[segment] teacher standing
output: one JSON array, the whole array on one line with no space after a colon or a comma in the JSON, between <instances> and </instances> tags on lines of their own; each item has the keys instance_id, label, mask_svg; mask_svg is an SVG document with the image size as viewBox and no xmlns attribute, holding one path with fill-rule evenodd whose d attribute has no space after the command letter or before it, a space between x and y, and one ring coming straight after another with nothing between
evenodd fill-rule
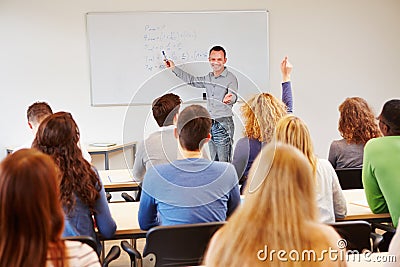
<instances>
[{"instance_id":1,"label":"teacher standing","mask_svg":"<svg viewBox=\"0 0 400 267\"><path fill-rule=\"evenodd\" d=\"M189 85L199 88L205 88L207 100L207 108L212 118L211 137L212 142L209 143L211 158L217 161L231 162L234 129L233 115L232 108L237 99L238 84L236 76L224 66L227 61L225 48L219 46L215 46L209 50L209 60L212 71L205 76L196 77L175 66L174 62L170 60L164 61L166 67L172 70L173 73Z\"/></svg>"}]
</instances>

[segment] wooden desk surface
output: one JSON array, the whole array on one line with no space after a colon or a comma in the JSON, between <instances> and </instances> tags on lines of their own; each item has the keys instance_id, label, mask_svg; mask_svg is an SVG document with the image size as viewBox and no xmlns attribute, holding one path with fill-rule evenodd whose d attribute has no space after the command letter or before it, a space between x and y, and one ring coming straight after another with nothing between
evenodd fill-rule
<instances>
[{"instance_id":1,"label":"wooden desk surface","mask_svg":"<svg viewBox=\"0 0 400 267\"><path fill-rule=\"evenodd\" d=\"M115 170L99 170L98 172L103 184L106 191L115 191L134 190L138 190L139 188L139 183L135 181L131 172L129 169L117 169Z\"/></svg>"},{"instance_id":2,"label":"wooden desk surface","mask_svg":"<svg viewBox=\"0 0 400 267\"><path fill-rule=\"evenodd\" d=\"M341 219L337 219L337 221L356 220L362 220L385 219L389 219L391 218L389 213L377 214L372 213L367 203L365 193L363 189L355 189L351 190L343 190L346 199L347 205L347 214L345 218Z\"/></svg>"},{"instance_id":3,"label":"wooden desk surface","mask_svg":"<svg viewBox=\"0 0 400 267\"><path fill-rule=\"evenodd\" d=\"M117 230L115 239L122 237L126 238L130 238L134 237L137 238L141 237L145 237L146 231L141 230L138 222L138 218L139 202L116 202L114 203L109 203L110 210L113 217L117 224ZM373 214L368 207L358 205L358 201L366 201L365 199L364 190L345 190L345 196L348 202L348 214L343 220L351 220L383 218L390 218L390 215L388 213L382 214Z\"/></svg>"},{"instance_id":4,"label":"wooden desk surface","mask_svg":"<svg viewBox=\"0 0 400 267\"><path fill-rule=\"evenodd\" d=\"M112 216L116 222L117 226L116 234L116 238L123 236L140 236L145 237L146 231L141 230L138 222L138 218L139 202L117 202L113 203L109 203L110 212Z\"/></svg>"}]
</instances>

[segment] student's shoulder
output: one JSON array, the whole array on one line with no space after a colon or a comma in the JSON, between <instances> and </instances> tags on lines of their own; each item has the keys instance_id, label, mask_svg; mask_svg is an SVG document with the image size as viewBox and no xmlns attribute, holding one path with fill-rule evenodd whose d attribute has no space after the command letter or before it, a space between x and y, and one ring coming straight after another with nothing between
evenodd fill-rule
<instances>
[{"instance_id":1,"label":"student's shoulder","mask_svg":"<svg viewBox=\"0 0 400 267\"><path fill-rule=\"evenodd\" d=\"M330 164L329 160L321 158L319 158L317 159L319 167L320 168L324 170L333 170L334 172L334 167L333 169L331 162Z\"/></svg>"},{"instance_id":2,"label":"student's shoulder","mask_svg":"<svg viewBox=\"0 0 400 267\"><path fill-rule=\"evenodd\" d=\"M344 139L341 139L337 140L333 140L331 143L331 149L334 148L340 148L345 145L346 145L346 140Z\"/></svg>"}]
</instances>

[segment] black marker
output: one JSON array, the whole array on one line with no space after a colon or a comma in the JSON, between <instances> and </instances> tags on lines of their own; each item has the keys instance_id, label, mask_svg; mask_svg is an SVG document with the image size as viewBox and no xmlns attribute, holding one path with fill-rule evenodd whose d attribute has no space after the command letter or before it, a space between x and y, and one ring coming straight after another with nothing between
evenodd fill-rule
<instances>
[{"instance_id":1,"label":"black marker","mask_svg":"<svg viewBox=\"0 0 400 267\"><path fill-rule=\"evenodd\" d=\"M162 53L164 57L164 59L168 67L170 67L170 64L166 56L164 51L162 51Z\"/></svg>"}]
</instances>

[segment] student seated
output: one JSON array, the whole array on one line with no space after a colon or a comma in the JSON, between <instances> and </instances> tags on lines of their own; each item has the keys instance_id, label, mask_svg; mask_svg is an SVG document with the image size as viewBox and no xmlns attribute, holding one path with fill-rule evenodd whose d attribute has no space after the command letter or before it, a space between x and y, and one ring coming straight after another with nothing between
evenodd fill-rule
<instances>
[{"instance_id":1,"label":"student seated","mask_svg":"<svg viewBox=\"0 0 400 267\"><path fill-rule=\"evenodd\" d=\"M328 159L334 168L361 168L363 164L363 154L364 146L368 140L381 136L381 133L379 129L372 109L364 99L359 97L346 98L346 99L339 107L340 116L338 129L343 139L333 141L330 146Z\"/></svg>"},{"instance_id":2,"label":"student seated","mask_svg":"<svg viewBox=\"0 0 400 267\"><path fill-rule=\"evenodd\" d=\"M245 198L244 202L221 229L213 237L206 252L204 264L209 267L225 266L236 267L275 266L345 266L345 261L330 261L328 253L324 254L324 250L334 249L338 250L337 243L341 238L332 227L319 223L315 197L316 186L313 176L312 168L307 159L300 151L292 146L280 143L270 143L263 148L251 167L247 185L245 189ZM310 261L305 260L301 260L302 252L313 250L318 258L314 261L313 255ZM277 252L281 250L287 254L280 254L281 260L279 260ZM275 254L270 252L275 250Z\"/></svg>"},{"instance_id":3,"label":"student seated","mask_svg":"<svg viewBox=\"0 0 400 267\"><path fill-rule=\"evenodd\" d=\"M156 165L147 170L143 183L142 194L140 202L138 218L141 229L146 230L157 225L168 225L198 223L203 222L224 221L233 212L240 202L237 176L234 168L230 163L211 161L202 157L201 149L210 139L211 118L207 110L199 105L191 105L183 110L179 115L175 132L175 136L179 140L178 144L184 159L174 161L168 164Z\"/></svg>"},{"instance_id":4,"label":"student seated","mask_svg":"<svg viewBox=\"0 0 400 267\"><path fill-rule=\"evenodd\" d=\"M383 107L381 113L378 118L381 131L384 136L380 138L373 139L367 142L364 151L364 163L362 173L362 180L369 206L374 213L390 213L392 220L394 226L397 228L400 216L400 200L399 196L400 188L400 99L394 99L386 102ZM386 251L392 236L389 231L384 234L384 241L381 245L381 249Z\"/></svg>"},{"instance_id":5,"label":"student seated","mask_svg":"<svg viewBox=\"0 0 400 267\"><path fill-rule=\"evenodd\" d=\"M53 114L53 112L49 104L45 102L35 102L28 107L27 112L27 122L29 127L32 131L32 138L28 142L21 146L14 149L14 151L16 151L23 148L31 148L33 141L39 126L42 121L48 116ZM92 159L86 148L87 147L81 146L80 140L78 144L82 152L83 157L90 163Z\"/></svg>"},{"instance_id":6,"label":"student seated","mask_svg":"<svg viewBox=\"0 0 400 267\"><path fill-rule=\"evenodd\" d=\"M34 149L21 149L4 159L0 166L0 267L21 266L100 266L98 256L90 246L74 241L63 241L61 237L64 225L64 216L59 199L60 195L58 170L53 161L50 157Z\"/></svg>"},{"instance_id":7,"label":"student seated","mask_svg":"<svg viewBox=\"0 0 400 267\"><path fill-rule=\"evenodd\" d=\"M326 223L331 223L335 222L335 218L344 218L347 212L346 200L345 199L336 173L329 161L325 159L318 159L313 152L313 147L310 134L306 125L301 119L293 115L287 115L279 121L276 127L276 140L293 146L299 149L307 158L310 164L311 164L313 176L311 177L316 186L317 198L317 204L319 209L320 221Z\"/></svg>"},{"instance_id":8,"label":"student seated","mask_svg":"<svg viewBox=\"0 0 400 267\"><path fill-rule=\"evenodd\" d=\"M272 139L277 121L282 117L293 110L292 91L291 86L290 75L293 67L289 62L287 57L281 62L282 84L282 102L271 94L267 93L258 94L252 97L245 103L241 106L241 110L244 121L244 137L239 139L237 142L234 153L232 163L235 167L241 186L241 194L246 184L249 170L253 162L260 151L263 145L269 143Z\"/></svg>"},{"instance_id":9,"label":"student seated","mask_svg":"<svg viewBox=\"0 0 400 267\"><path fill-rule=\"evenodd\" d=\"M174 136L174 129L181 103L181 99L176 94L168 93L154 100L152 106L152 113L154 118L159 126L159 130L153 133L146 139L142 141L137 145L135 159L133 167L133 176L136 181L142 182L147 169L154 165L163 164L176 160L178 157L178 147L176 138Z\"/></svg>"},{"instance_id":10,"label":"student seated","mask_svg":"<svg viewBox=\"0 0 400 267\"><path fill-rule=\"evenodd\" d=\"M75 232L79 235L85 235L93 237L98 242L98 254L100 254L101 246L94 228L96 224L98 232L107 238L111 238L114 234L116 229L116 225L110 213L106 197L105 191L97 172L82 156L81 151L78 146L79 136L79 130L71 114L64 112L58 112L46 118L40 125L33 143L32 147L37 149L51 156L56 163L60 170L61 181L60 184L61 201L66 217L70 226L75 228Z\"/></svg>"}]
</instances>

